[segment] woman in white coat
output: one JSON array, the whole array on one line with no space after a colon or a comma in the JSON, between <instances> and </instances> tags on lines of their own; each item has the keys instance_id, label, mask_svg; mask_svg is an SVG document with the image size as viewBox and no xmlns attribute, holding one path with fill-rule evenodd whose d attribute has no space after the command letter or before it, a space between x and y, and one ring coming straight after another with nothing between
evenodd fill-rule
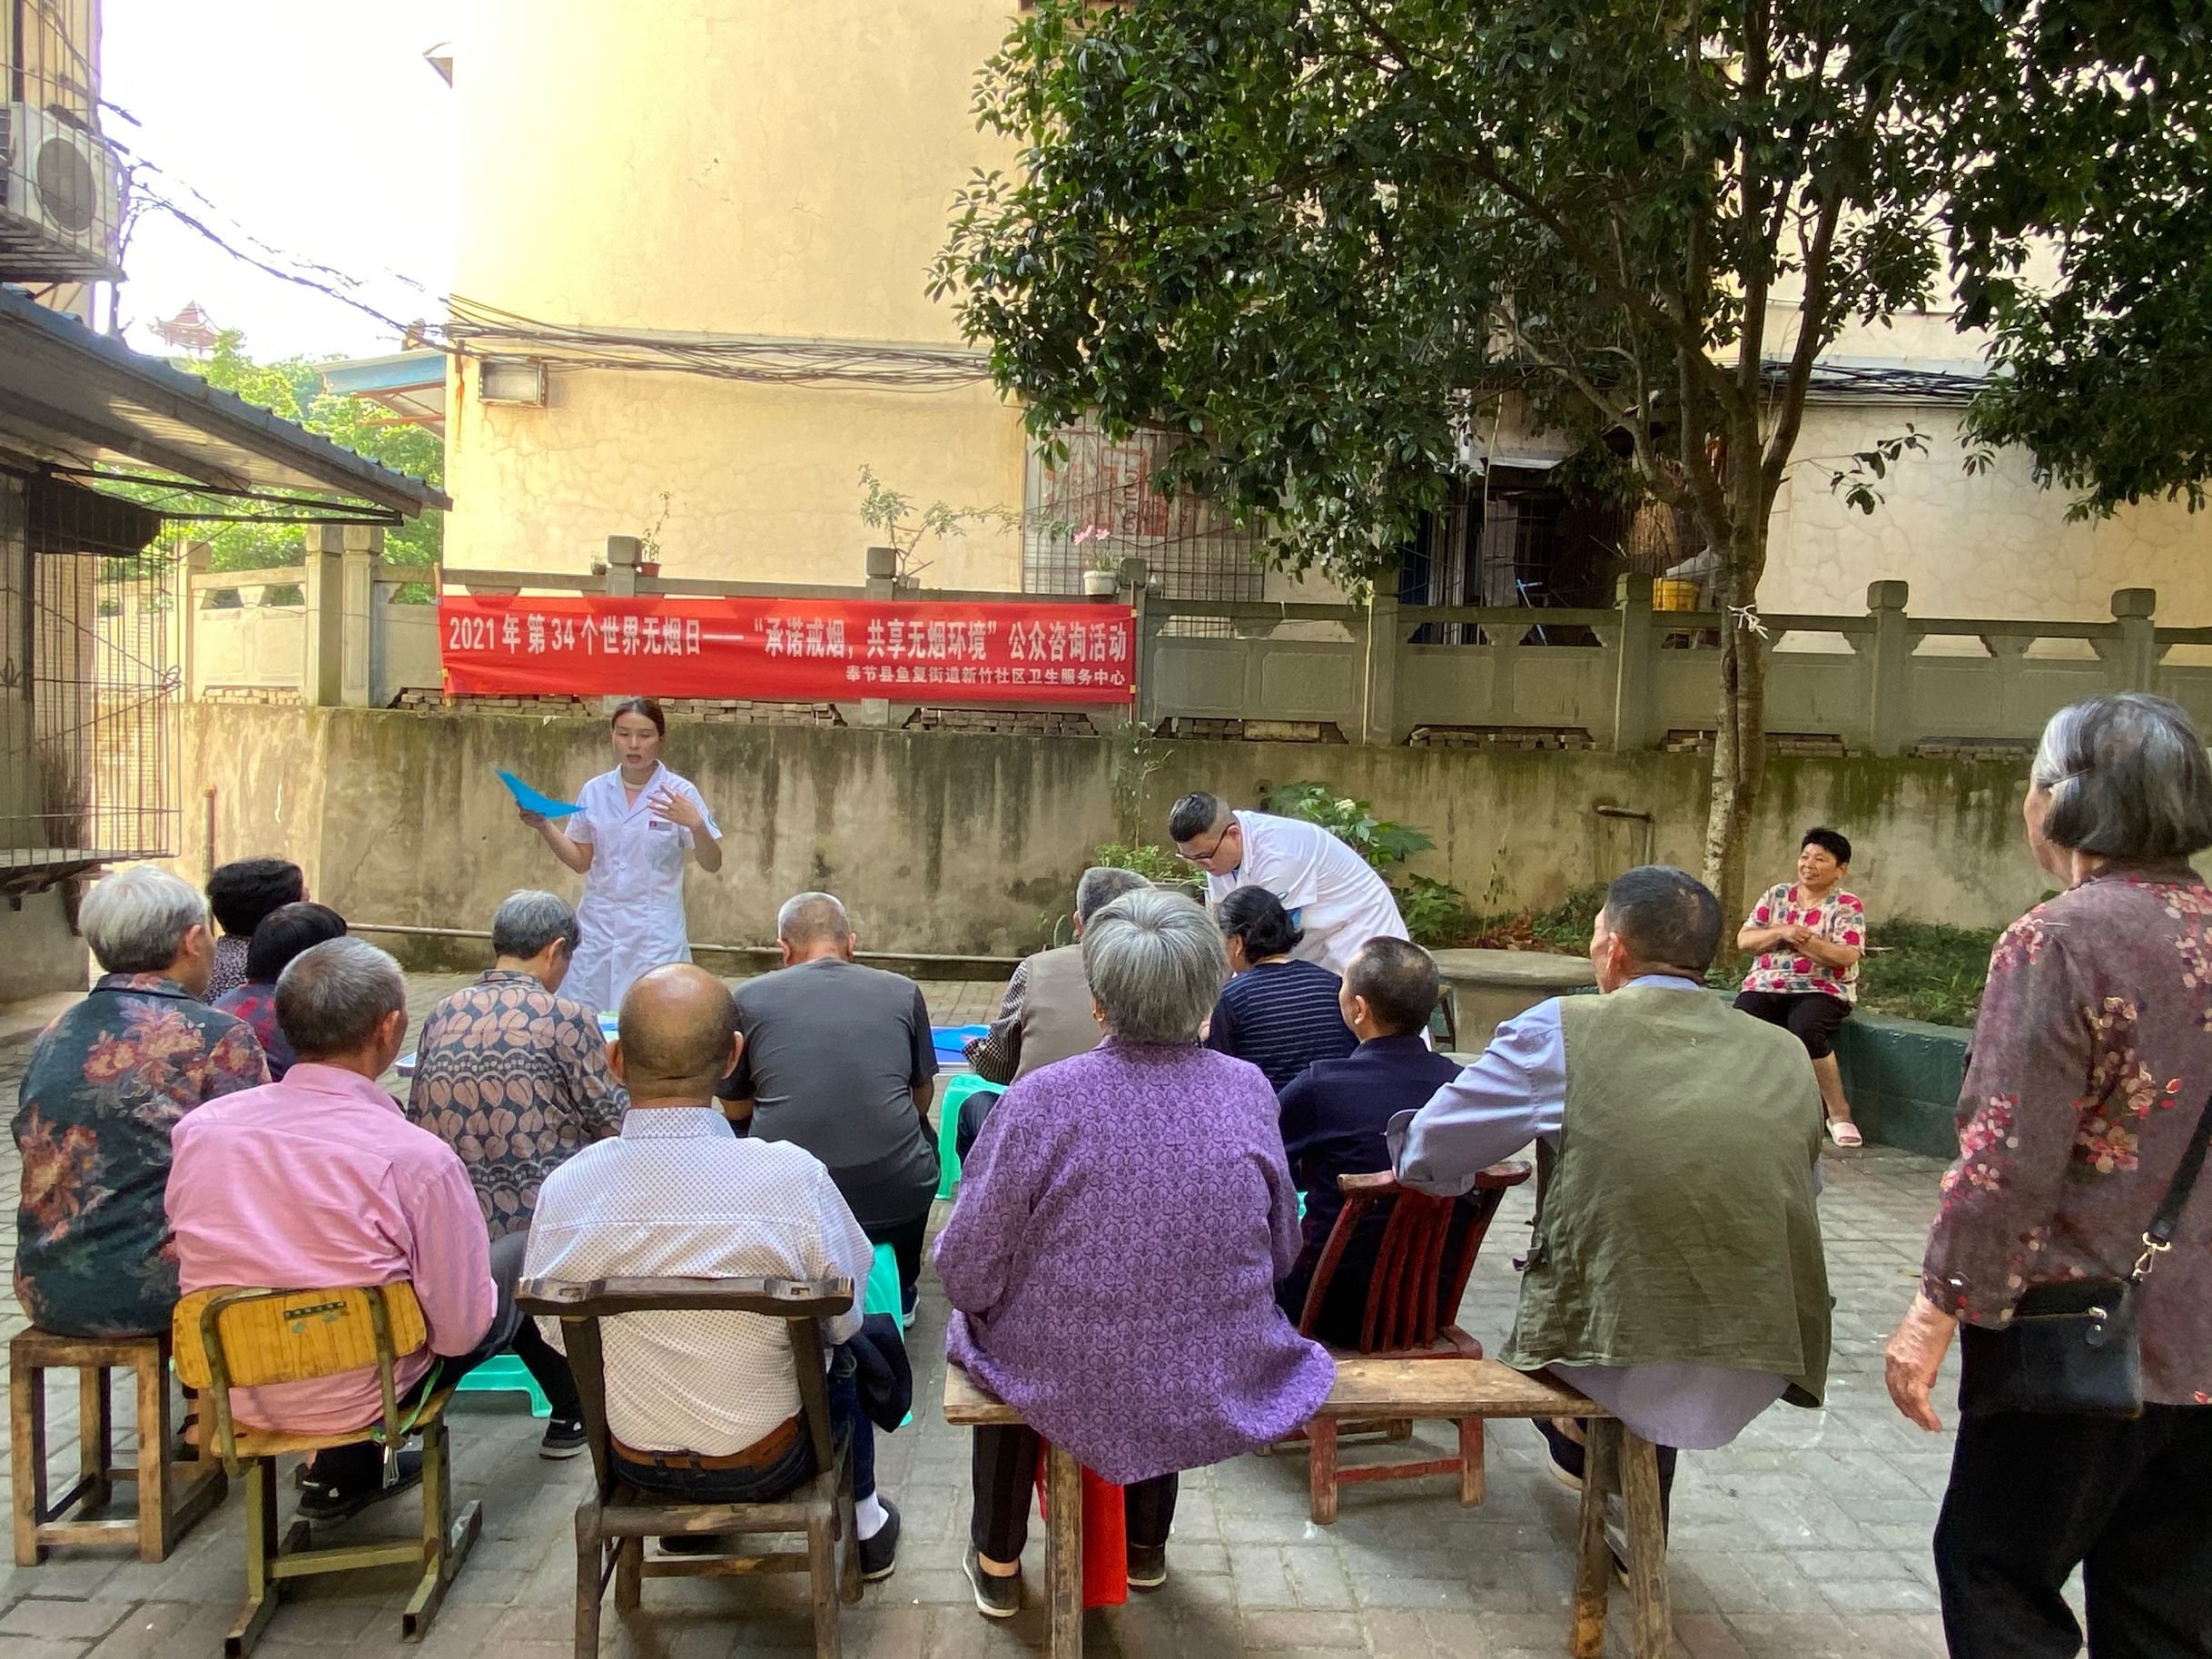
<instances>
[{"instance_id":1,"label":"woman in white coat","mask_svg":"<svg viewBox=\"0 0 2212 1659\"><path fill-rule=\"evenodd\" d=\"M637 697L619 704L610 718L611 736L619 765L588 781L577 796L579 811L563 825L526 809L518 815L538 833L563 864L585 876L585 889L576 912L583 933L561 994L594 1011L617 1009L632 981L657 966L691 960L682 900L683 863L687 850L710 874L723 864L718 827L697 788L658 760L667 722L656 699Z\"/></svg>"}]
</instances>

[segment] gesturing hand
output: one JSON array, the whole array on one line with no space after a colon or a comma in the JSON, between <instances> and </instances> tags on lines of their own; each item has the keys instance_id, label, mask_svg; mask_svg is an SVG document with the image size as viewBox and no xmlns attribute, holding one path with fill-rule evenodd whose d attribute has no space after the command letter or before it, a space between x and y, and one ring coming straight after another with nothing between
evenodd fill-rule
<instances>
[{"instance_id":1,"label":"gesturing hand","mask_svg":"<svg viewBox=\"0 0 2212 1659\"><path fill-rule=\"evenodd\" d=\"M685 795L665 786L655 793L650 803L652 809L661 816L686 828L696 831L704 828L705 819L697 806Z\"/></svg>"},{"instance_id":2,"label":"gesturing hand","mask_svg":"<svg viewBox=\"0 0 2212 1659\"><path fill-rule=\"evenodd\" d=\"M543 815L526 808L518 807L518 819L525 825L534 829L543 829L548 822L548 818Z\"/></svg>"}]
</instances>

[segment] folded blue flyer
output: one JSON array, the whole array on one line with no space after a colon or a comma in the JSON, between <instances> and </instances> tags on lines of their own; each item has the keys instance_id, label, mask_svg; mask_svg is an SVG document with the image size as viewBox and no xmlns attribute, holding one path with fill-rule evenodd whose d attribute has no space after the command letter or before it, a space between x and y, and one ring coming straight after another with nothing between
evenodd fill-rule
<instances>
[{"instance_id":1,"label":"folded blue flyer","mask_svg":"<svg viewBox=\"0 0 2212 1659\"><path fill-rule=\"evenodd\" d=\"M497 775L511 794L520 808L550 818L558 818L575 815L580 811L579 805L549 798L509 771L497 770Z\"/></svg>"}]
</instances>

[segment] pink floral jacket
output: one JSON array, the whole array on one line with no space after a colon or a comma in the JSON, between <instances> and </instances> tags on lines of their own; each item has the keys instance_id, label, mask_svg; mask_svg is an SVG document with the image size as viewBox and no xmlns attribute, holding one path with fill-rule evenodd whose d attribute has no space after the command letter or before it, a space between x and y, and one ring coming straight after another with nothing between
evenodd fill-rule
<instances>
[{"instance_id":1,"label":"pink floral jacket","mask_svg":"<svg viewBox=\"0 0 2212 1659\"><path fill-rule=\"evenodd\" d=\"M2003 1325L2027 1287L2039 1282L2128 1273L2212 1089L2212 889L2187 865L2106 870L2029 912L2004 933L1993 953L1958 1113L1961 1154L1947 1173L1923 1264L1923 1289L1933 1304L1978 1326ZM2212 1178L2197 1185L2169 1252L2152 1268L2139 1303L2146 1398L2162 1404L2212 1404Z\"/></svg>"}]
</instances>

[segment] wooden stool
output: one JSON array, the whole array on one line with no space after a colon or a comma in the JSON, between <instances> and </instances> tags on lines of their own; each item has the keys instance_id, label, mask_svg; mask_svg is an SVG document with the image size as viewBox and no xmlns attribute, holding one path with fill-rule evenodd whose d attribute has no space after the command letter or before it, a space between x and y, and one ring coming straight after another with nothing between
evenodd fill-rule
<instances>
[{"instance_id":1,"label":"wooden stool","mask_svg":"<svg viewBox=\"0 0 2212 1659\"><path fill-rule=\"evenodd\" d=\"M34 1328L19 1333L10 1343L15 1560L19 1566L38 1565L51 1546L134 1543L143 1562L163 1562L194 1521L223 1499L227 1484L221 1466L209 1460L172 1465L167 1455L173 1435L168 1381L171 1347L167 1335L110 1338L64 1337ZM59 1499L48 1504L44 1373L72 1368L79 1373L80 1426L79 1478ZM113 1428L108 1372L127 1368L136 1378L138 1443L134 1467L111 1464ZM130 1519L83 1519L108 1503L115 1482L134 1481L138 1489L137 1516Z\"/></svg>"}]
</instances>

